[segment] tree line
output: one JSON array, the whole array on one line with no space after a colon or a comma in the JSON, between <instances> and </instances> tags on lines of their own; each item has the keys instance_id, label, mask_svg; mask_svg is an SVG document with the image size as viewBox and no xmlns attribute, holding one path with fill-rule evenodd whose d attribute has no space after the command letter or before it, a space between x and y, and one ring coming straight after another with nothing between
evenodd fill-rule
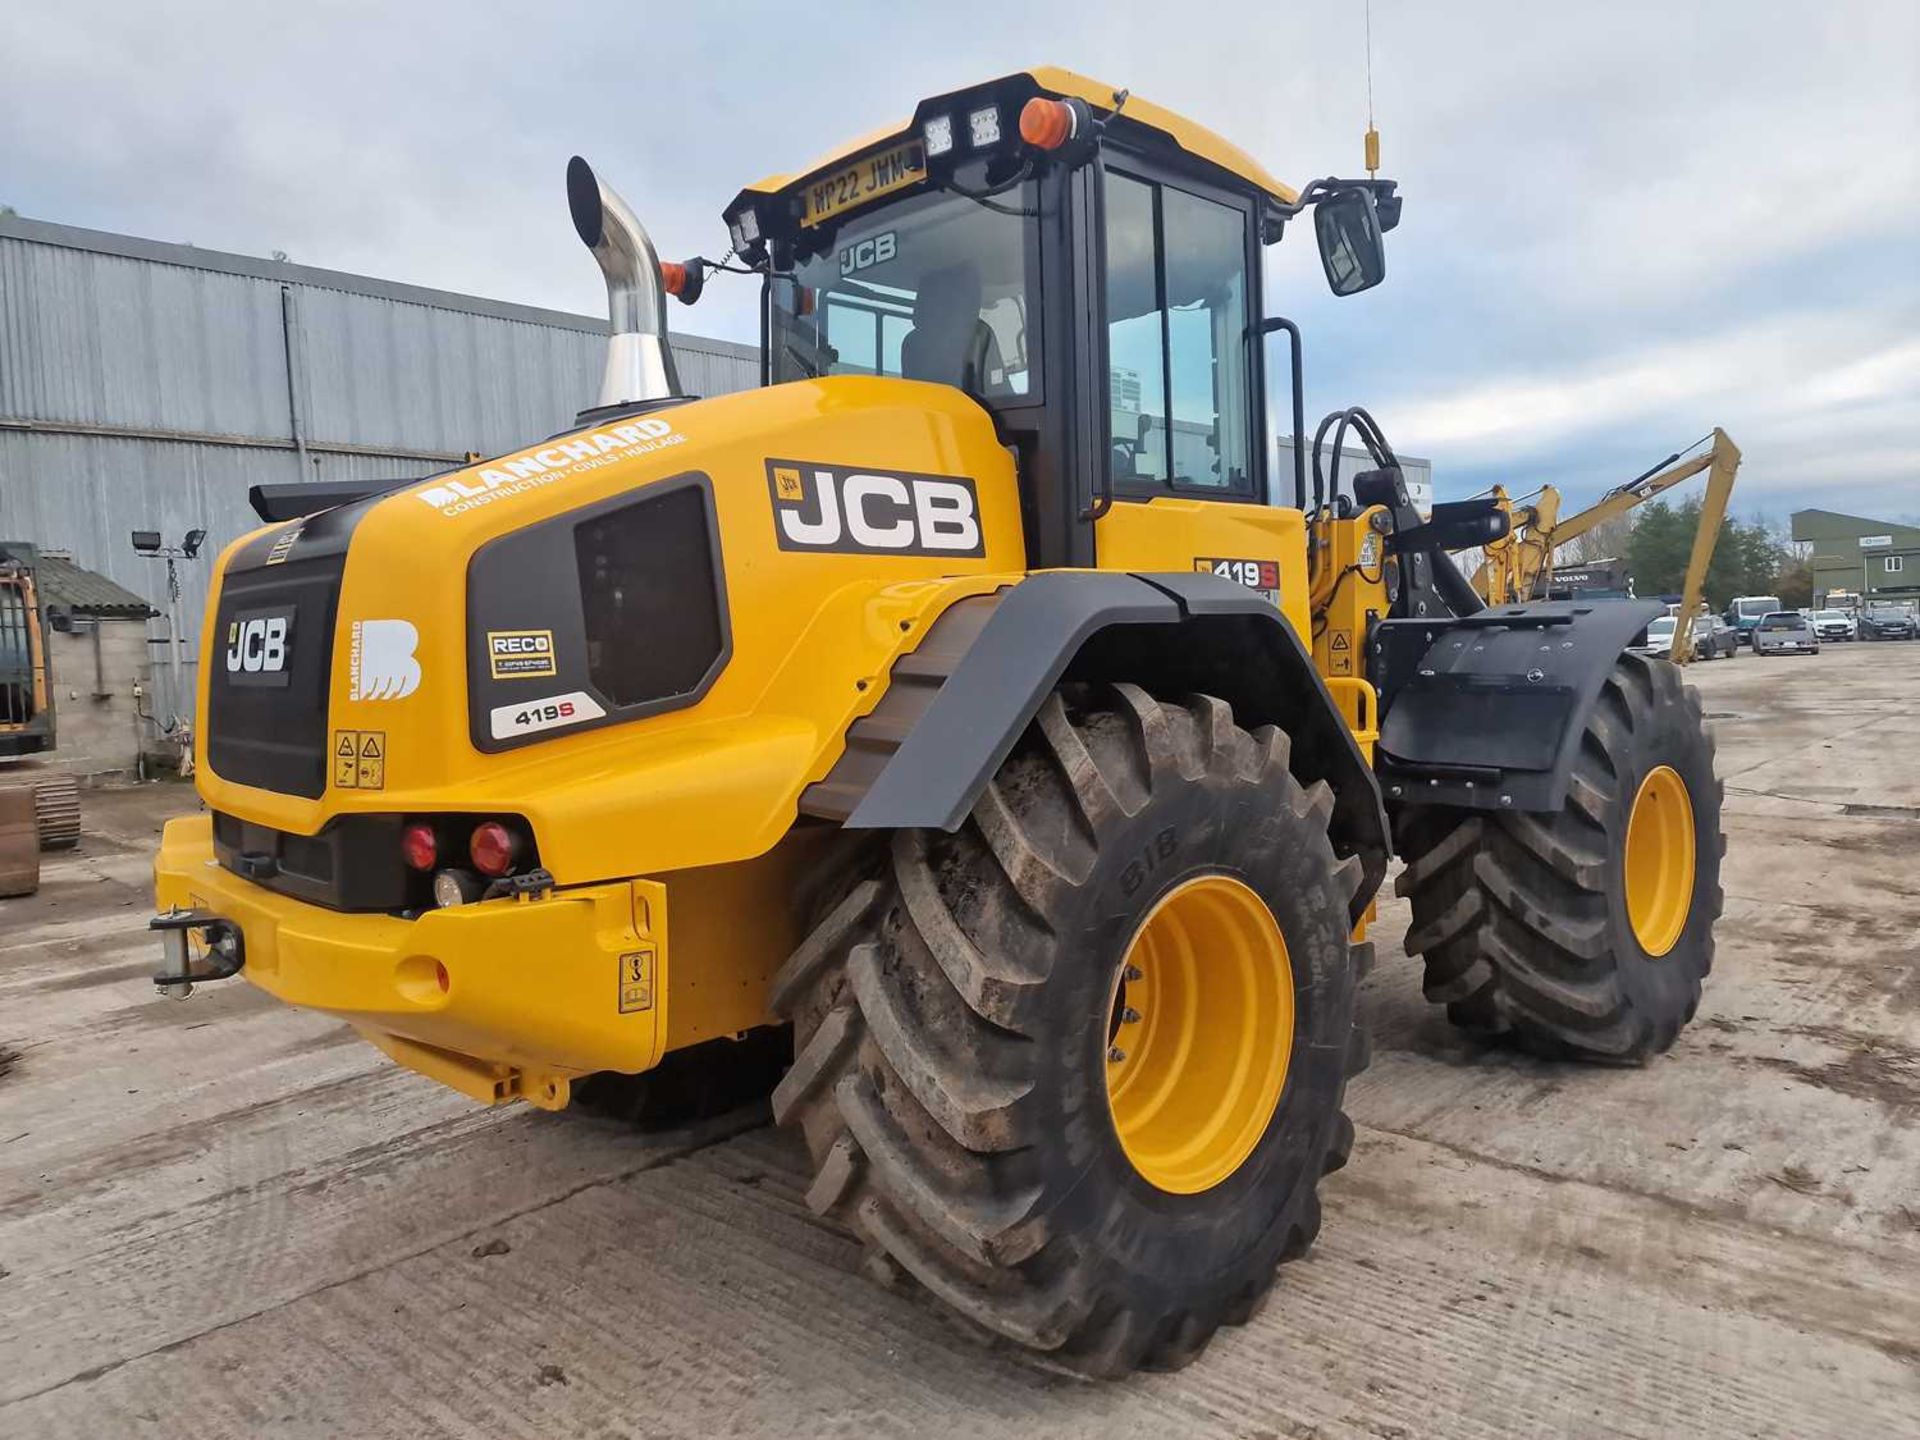
<instances>
[{"instance_id":1,"label":"tree line","mask_svg":"<svg viewBox=\"0 0 1920 1440\"><path fill-rule=\"evenodd\" d=\"M1803 549L1762 521L1743 522L1728 516L1721 529L1707 571L1705 591L1710 608L1720 612L1736 595L1776 595L1788 608L1803 608L1812 604L1812 570ZM1658 499L1634 511L1626 535L1615 532L1606 538L1625 545L1617 551L1626 561L1636 594L1643 597L1681 593L1702 509L1697 497L1674 504Z\"/></svg>"}]
</instances>

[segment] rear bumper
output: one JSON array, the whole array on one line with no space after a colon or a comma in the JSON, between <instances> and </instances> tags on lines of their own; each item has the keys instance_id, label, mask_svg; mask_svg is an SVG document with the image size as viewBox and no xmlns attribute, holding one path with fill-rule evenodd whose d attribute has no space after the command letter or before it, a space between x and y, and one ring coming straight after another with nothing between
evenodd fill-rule
<instances>
[{"instance_id":1,"label":"rear bumper","mask_svg":"<svg viewBox=\"0 0 1920 1440\"><path fill-rule=\"evenodd\" d=\"M530 899L505 899L425 913L417 919L336 912L276 894L219 867L214 855L208 815L169 821L154 865L158 908L192 910L230 921L244 937L244 978L291 1004L321 1010L346 1020L399 1061L488 1103L520 1097L551 1108L566 1104L569 1079L597 1070L643 1071L658 1063L666 1030L666 895L660 882L638 880L581 887Z\"/></svg>"}]
</instances>

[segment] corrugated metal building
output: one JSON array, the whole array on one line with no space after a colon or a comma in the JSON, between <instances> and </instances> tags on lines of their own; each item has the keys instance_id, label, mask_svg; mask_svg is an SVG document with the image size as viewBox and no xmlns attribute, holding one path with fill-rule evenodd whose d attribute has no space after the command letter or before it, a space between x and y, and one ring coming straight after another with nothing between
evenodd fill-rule
<instances>
[{"instance_id":1,"label":"corrugated metal building","mask_svg":"<svg viewBox=\"0 0 1920 1440\"><path fill-rule=\"evenodd\" d=\"M182 626L191 658L212 556L229 540L258 524L245 503L249 485L302 480L357 481L424 476L461 461L468 451L496 454L561 429L596 394L604 353L605 320L195 248L0 215L0 535L62 551L166 608L164 568L131 550L130 529L157 529L173 545L191 528L209 531L203 557L182 567ZM758 384L758 350L750 345L675 335L682 384L693 394L723 394ZM179 708L163 695L155 714Z\"/></svg>"}]
</instances>

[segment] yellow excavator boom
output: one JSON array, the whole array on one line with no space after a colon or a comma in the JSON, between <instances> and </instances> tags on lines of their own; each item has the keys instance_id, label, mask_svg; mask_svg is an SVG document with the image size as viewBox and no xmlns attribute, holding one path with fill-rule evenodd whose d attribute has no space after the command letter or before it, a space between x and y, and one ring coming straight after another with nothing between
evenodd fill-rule
<instances>
[{"instance_id":1,"label":"yellow excavator boom","mask_svg":"<svg viewBox=\"0 0 1920 1440\"><path fill-rule=\"evenodd\" d=\"M1710 476L1683 588L1683 615L1689 619L1698 613L1707 567L1723 524L1741 452L1721 428L1715 427L1707 451L1609 492L1595 504L1563 520L1559 516L1561 497L1555 486L1544 486L1531 506L1509 506L1504 488L1495 486L1495 495L1512 519L1510 534L1485 546L1485 557L1473 580L1474 587L1491 605L1514 603L1536 598L1550 581L1556 550L1705 470ZM1691 623L1676 625L1671 659L1686 664L1693 656Z\"/></svg>"}]
</instances>

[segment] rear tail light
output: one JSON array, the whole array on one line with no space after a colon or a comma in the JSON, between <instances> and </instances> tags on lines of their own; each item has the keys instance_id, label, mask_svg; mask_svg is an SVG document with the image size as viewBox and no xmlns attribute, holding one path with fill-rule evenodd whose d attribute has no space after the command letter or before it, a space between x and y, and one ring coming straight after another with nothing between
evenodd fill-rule
<instances>
[{"instance_id":1,"label":"rear tail light","mask_svg":"<svg viewBox=\"0 0 1920 1440\"><path fill-rule=\"evenodd\" d=\"M422 822L416 822L405 826L401 836L401 847L404 860L413 869L424 872L432 870L438 862L438 847L436 834L432 825Z\"/></svg>"},{"instance_id":2,"label":"rear tail light","mask_svg":"<svg viewBox=\"0 0 1920 1440\"><path fill-rule=\"evenodd\" d=\"M485 821L474 828L469 843L469 853L474 867L487 876L497 878L508 875L519 858L520 844L518 837L505 825L497 821Z\"/></svg>"}]
</instances>

